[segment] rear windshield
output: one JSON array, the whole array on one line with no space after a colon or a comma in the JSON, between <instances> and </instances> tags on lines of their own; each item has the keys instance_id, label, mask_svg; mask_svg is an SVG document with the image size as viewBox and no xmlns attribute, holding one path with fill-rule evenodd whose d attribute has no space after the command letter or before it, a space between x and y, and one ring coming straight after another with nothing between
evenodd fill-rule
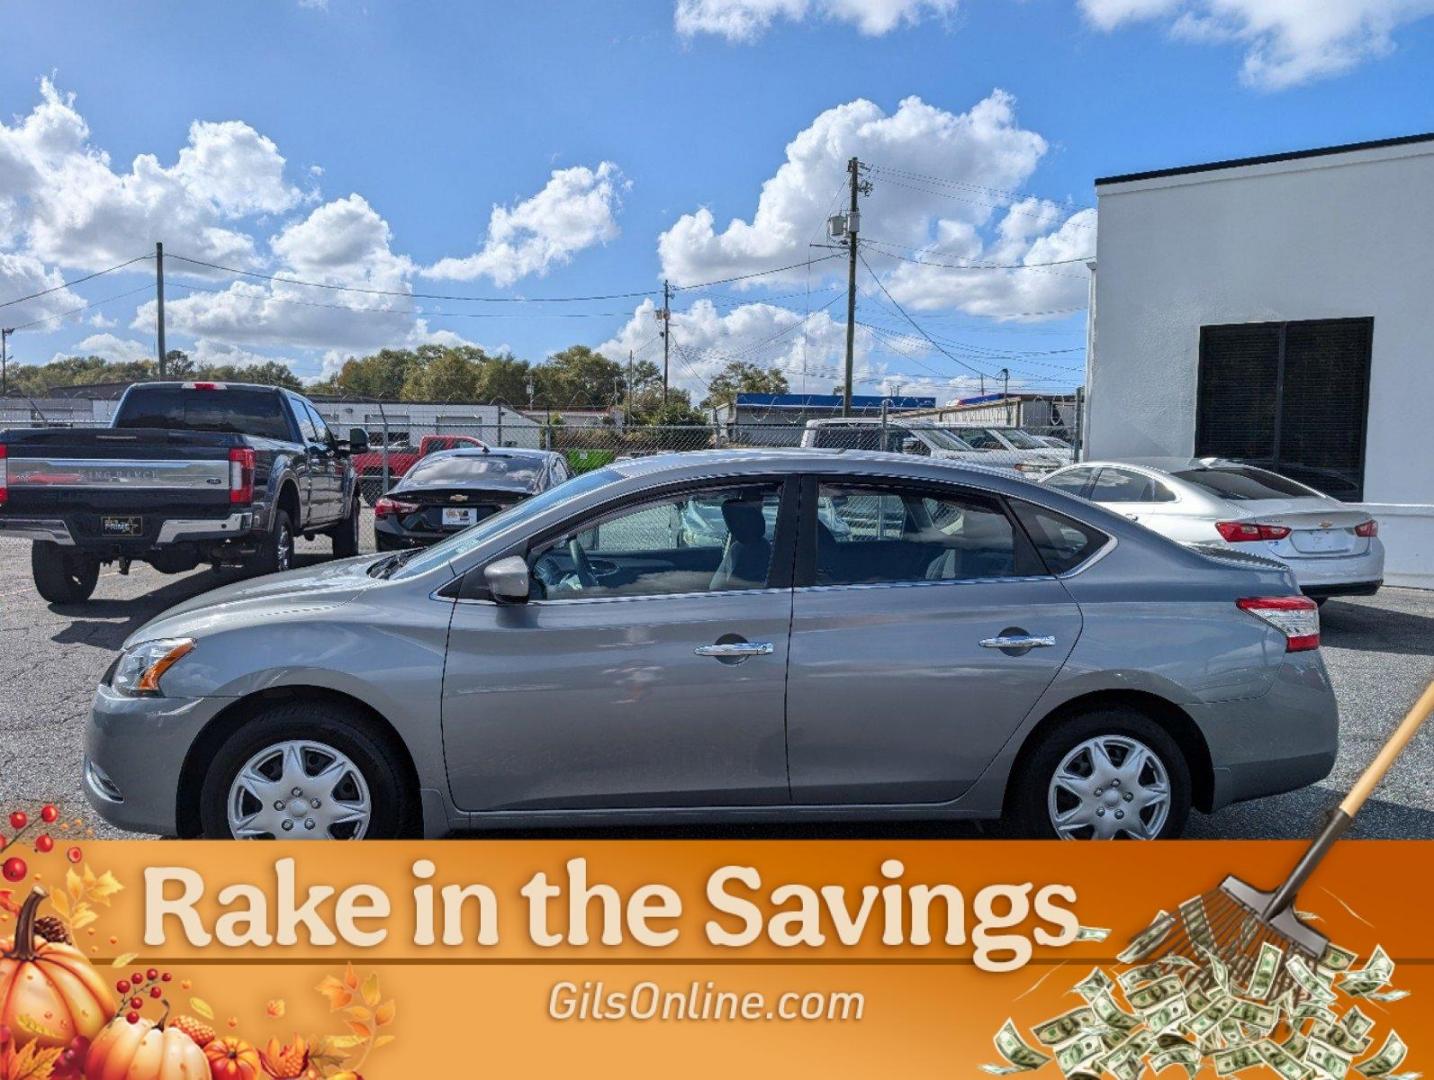
<instances>
[{"instance_id":1,"label":"rear windshield","mask_svg":"<svg viewBox=\"0 0 1434 1080\"><path fill-rule=\"evenodd\" d=\"M278 393L236 388L208 390L177 387L131 389L122 402L113 422L115 428L155 428L232 433L282 440L292 439L292 433Z\"/></svg>"},{"instance_id":2,"label":"rear windshield","mask_svg":"<svg viewBox=\"0 0 1434 1080\"><path fill-rule=\"evenodd\" d=\"M1298 497L1308 497L1316 493L1301 484L1272 472L1249 466L1216 466L1205 468L1183 470L1171 473L1176 477L1221 498L1236 501L1252 501Z\"/></svg>"},{"instance_id":3,"label":"rear windshield","mask_svg":"<svg viewBox=\"0 0 1434 1080\"><path fill-rule=\"evenodd\" d=\"M424 458L410 470L407 477L408 483L432 486L455 485L493 480L501 482L505 485L533 485L541 475L542 463L538 458L512 456L494 452L486 454L468 454Z\"/></svg>"}]
</instances>

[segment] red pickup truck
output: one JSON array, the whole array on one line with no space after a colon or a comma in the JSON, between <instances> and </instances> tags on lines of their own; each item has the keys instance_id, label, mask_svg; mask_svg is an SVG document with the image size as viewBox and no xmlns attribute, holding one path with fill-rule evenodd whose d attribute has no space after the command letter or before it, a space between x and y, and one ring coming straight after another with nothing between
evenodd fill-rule
<instances>
[{"instance_id":1,"label":"red pickup truck","mask_svg":"<svg viewBox=\"0 0 1434 1080\"><path fill-rule=\"evenodd\" d=\"M427 435L422 437L417 448L404 444L388 447L388 486L392 485L422 458L435 452L463 447L485 447L484 443L475 437L460 435ZM358 474L360 489L365 502L372 505L385 491L383 450L375 449L363 454L353 455L352 462Z\"/></svg>"}]
</instances>

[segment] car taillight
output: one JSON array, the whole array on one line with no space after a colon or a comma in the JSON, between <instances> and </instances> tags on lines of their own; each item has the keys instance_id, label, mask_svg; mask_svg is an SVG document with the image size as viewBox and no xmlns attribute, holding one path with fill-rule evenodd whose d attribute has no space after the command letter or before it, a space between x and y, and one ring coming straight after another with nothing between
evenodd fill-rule
<instances>
[{"instance_id":1,"label":"car taillight","mask_svg":"<svg viewBox=\"0 0 1434 1080\"><path fill-rule=\"evenodd\" d=\"M408 514L419 510L418 504L395 500L384 496L379 498L374 507L376 517L386 517L398 514Z\"/></svg>"},{"instance_id":2,"label":"car taillight","mask_svg":"<svg viewBox=\"0 0 1434 1080\"><path fill-rule=\"evenodd\" d=\"M1291 531L1289 527L1242 521L1224 521L1216 523L1216 527L1222 537L1229 543L1278 540L1288 537Z\"/></svg>"},{"instance_id":3,"label":"car taillight","mask_svg":"<svg viewBox=\"0 0 1434 1080\"><path fill-rule=\"evenodd\" d=\"M229 492L231 504L244 505L252 502L254 493L255 451L251 448L232 448L229 452L229 467L230 475Z\"/></svg>"},{"instance_id":4,"label":"car taillight","mask_svg":"<svg viewBox=\"0 0 1434 1080\"><path fill-rule=\"evenodd\" d=\"M1378 522L1372 519L1358 525L1353 529L1356 536L1367 538L1372 538L1378 536ZM0 470L3 470L3 463L0 463ZM0 501L3 501L3 494L0 494ZM1 453L4 448L0 448Z\"/></svg>"},{"instance_id":5,"label":"car taillight","mask_svg":"<svg viewBox=\"0 0 1434 1080\"><path fill-rule=\"evenodd\" d=\"M0 444L0 507L4 506L8 500L8 471L7 448L4 444Z\"/></svg>"},{"instance_id":6,"label":"car taillight","mask_svg":"<svg viewBox=\"0 0 1434 1080\"><path fill-rule=\"evenodd\" d=\"M1242 598L1236 601L1237 606L1279 630L1286 637L1286 652L1292 652L1317 649L1320 645L1320 632L1318 607L1314 600L1304 596Z\"/></svg>"}]
</instances>

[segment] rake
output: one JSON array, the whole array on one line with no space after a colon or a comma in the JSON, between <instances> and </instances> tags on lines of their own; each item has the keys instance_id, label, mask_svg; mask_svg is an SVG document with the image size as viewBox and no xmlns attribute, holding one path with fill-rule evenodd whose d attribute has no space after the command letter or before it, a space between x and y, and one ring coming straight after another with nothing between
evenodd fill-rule
<instances>
[{"instance_id":1,"label":"rake","mask_svg":"<svg viewBox=\"0 0 1434 1080\"><path fill-rule=\"evenodd\" d=\"M1153 961L1178 957L1194 961L1199 974L1190 981L1208 984L1214 980L1207 963L1212 955L1226 967L1231 985L1248 986L1265 943L1280 949L1279 966L1263 999L1273 1001L1291 989L1297 998L1305 993L1286 965L1291 956L1300 956L1313 973L1330 940L1300 920L1293 907L1297 894L1338 839L1348 830L1358 812L1434 708L1434 681L1431 682L1356 782L1281 885L1271 891L1260 890L1231 874L1215 890L1183 903L1164 940L1147 950L1144 960Z\"/></svg>"}]
</instances>

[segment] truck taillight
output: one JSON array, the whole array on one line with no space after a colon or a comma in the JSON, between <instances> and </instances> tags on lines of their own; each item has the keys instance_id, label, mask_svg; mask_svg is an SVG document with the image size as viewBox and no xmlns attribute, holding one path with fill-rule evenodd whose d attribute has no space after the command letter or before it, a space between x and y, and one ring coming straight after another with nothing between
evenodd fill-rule
<instances>
[{"instance_id":1,"label":"truck taillight","mask_svg":"<svg viewBox=\"0 0 1434 1080\"><path fill-rule=\"evenodd\" d=\"M1320 645L1320 631L1318 607L1315 601L1305 596L1267 597L1243 598L1236 601L1238 607L1279 630L1286 637L1286 652L1292 652L1318 649Z\"/></svg>"},{"instance_id":2,"label":"truck taillight","mask_svg":"<svg viewBox=\"0 0 1434 1080\"><path fill-rule=\"evenodd\" d=\"M1373 538L1378 536L1378 524L1376 520L1372 519L1357 525L1354 529L1355 536L1366 538ZM0 463L0 469L3 469L3 463Z\"/></svg>"},{"instance_id":3,"label":"truck taillight","mask_svg":"<svg viewBox=\"0 0 1434 1080\"><path fill-rule=\"evenodd\" d=\"M1290 535L1290 527L1243 521L1224 521L1216 523L1216 527L1223 539L1230 543L1279 540Z\"/></svg>"},{"instance_id":4,"label":"truck taillight","mask_svg":"<svg viewBox=\"0 0 1434 1080\"><path fill-rule=\"evenodd\" d=\"M0 508L8 502L8 469L7 448L4 444L0 444Z\"/></svg>"},{"instance_id":5,"label":"truck taillight","mask_svg":"<svg viewBox=\"0 0 1434 1080\"><path fill-rule=\"evenodd\" d=\"M210 391L227 389L226 384L218 382L206 381L192 381L183 384L183 388L188 389Z\"/></svg>"},{"instance_id":6,"label":"truck taillight","mask_svg":"<svg viewBox=\"0 0 1434 1080\"><path fill-rule=\"evenodd\" d=\"M229 494L231 504L246 505L252 502L254 494L255 454L252 448L232 448L229 452L230 474Z\"/></svg>"}]
</instances>

